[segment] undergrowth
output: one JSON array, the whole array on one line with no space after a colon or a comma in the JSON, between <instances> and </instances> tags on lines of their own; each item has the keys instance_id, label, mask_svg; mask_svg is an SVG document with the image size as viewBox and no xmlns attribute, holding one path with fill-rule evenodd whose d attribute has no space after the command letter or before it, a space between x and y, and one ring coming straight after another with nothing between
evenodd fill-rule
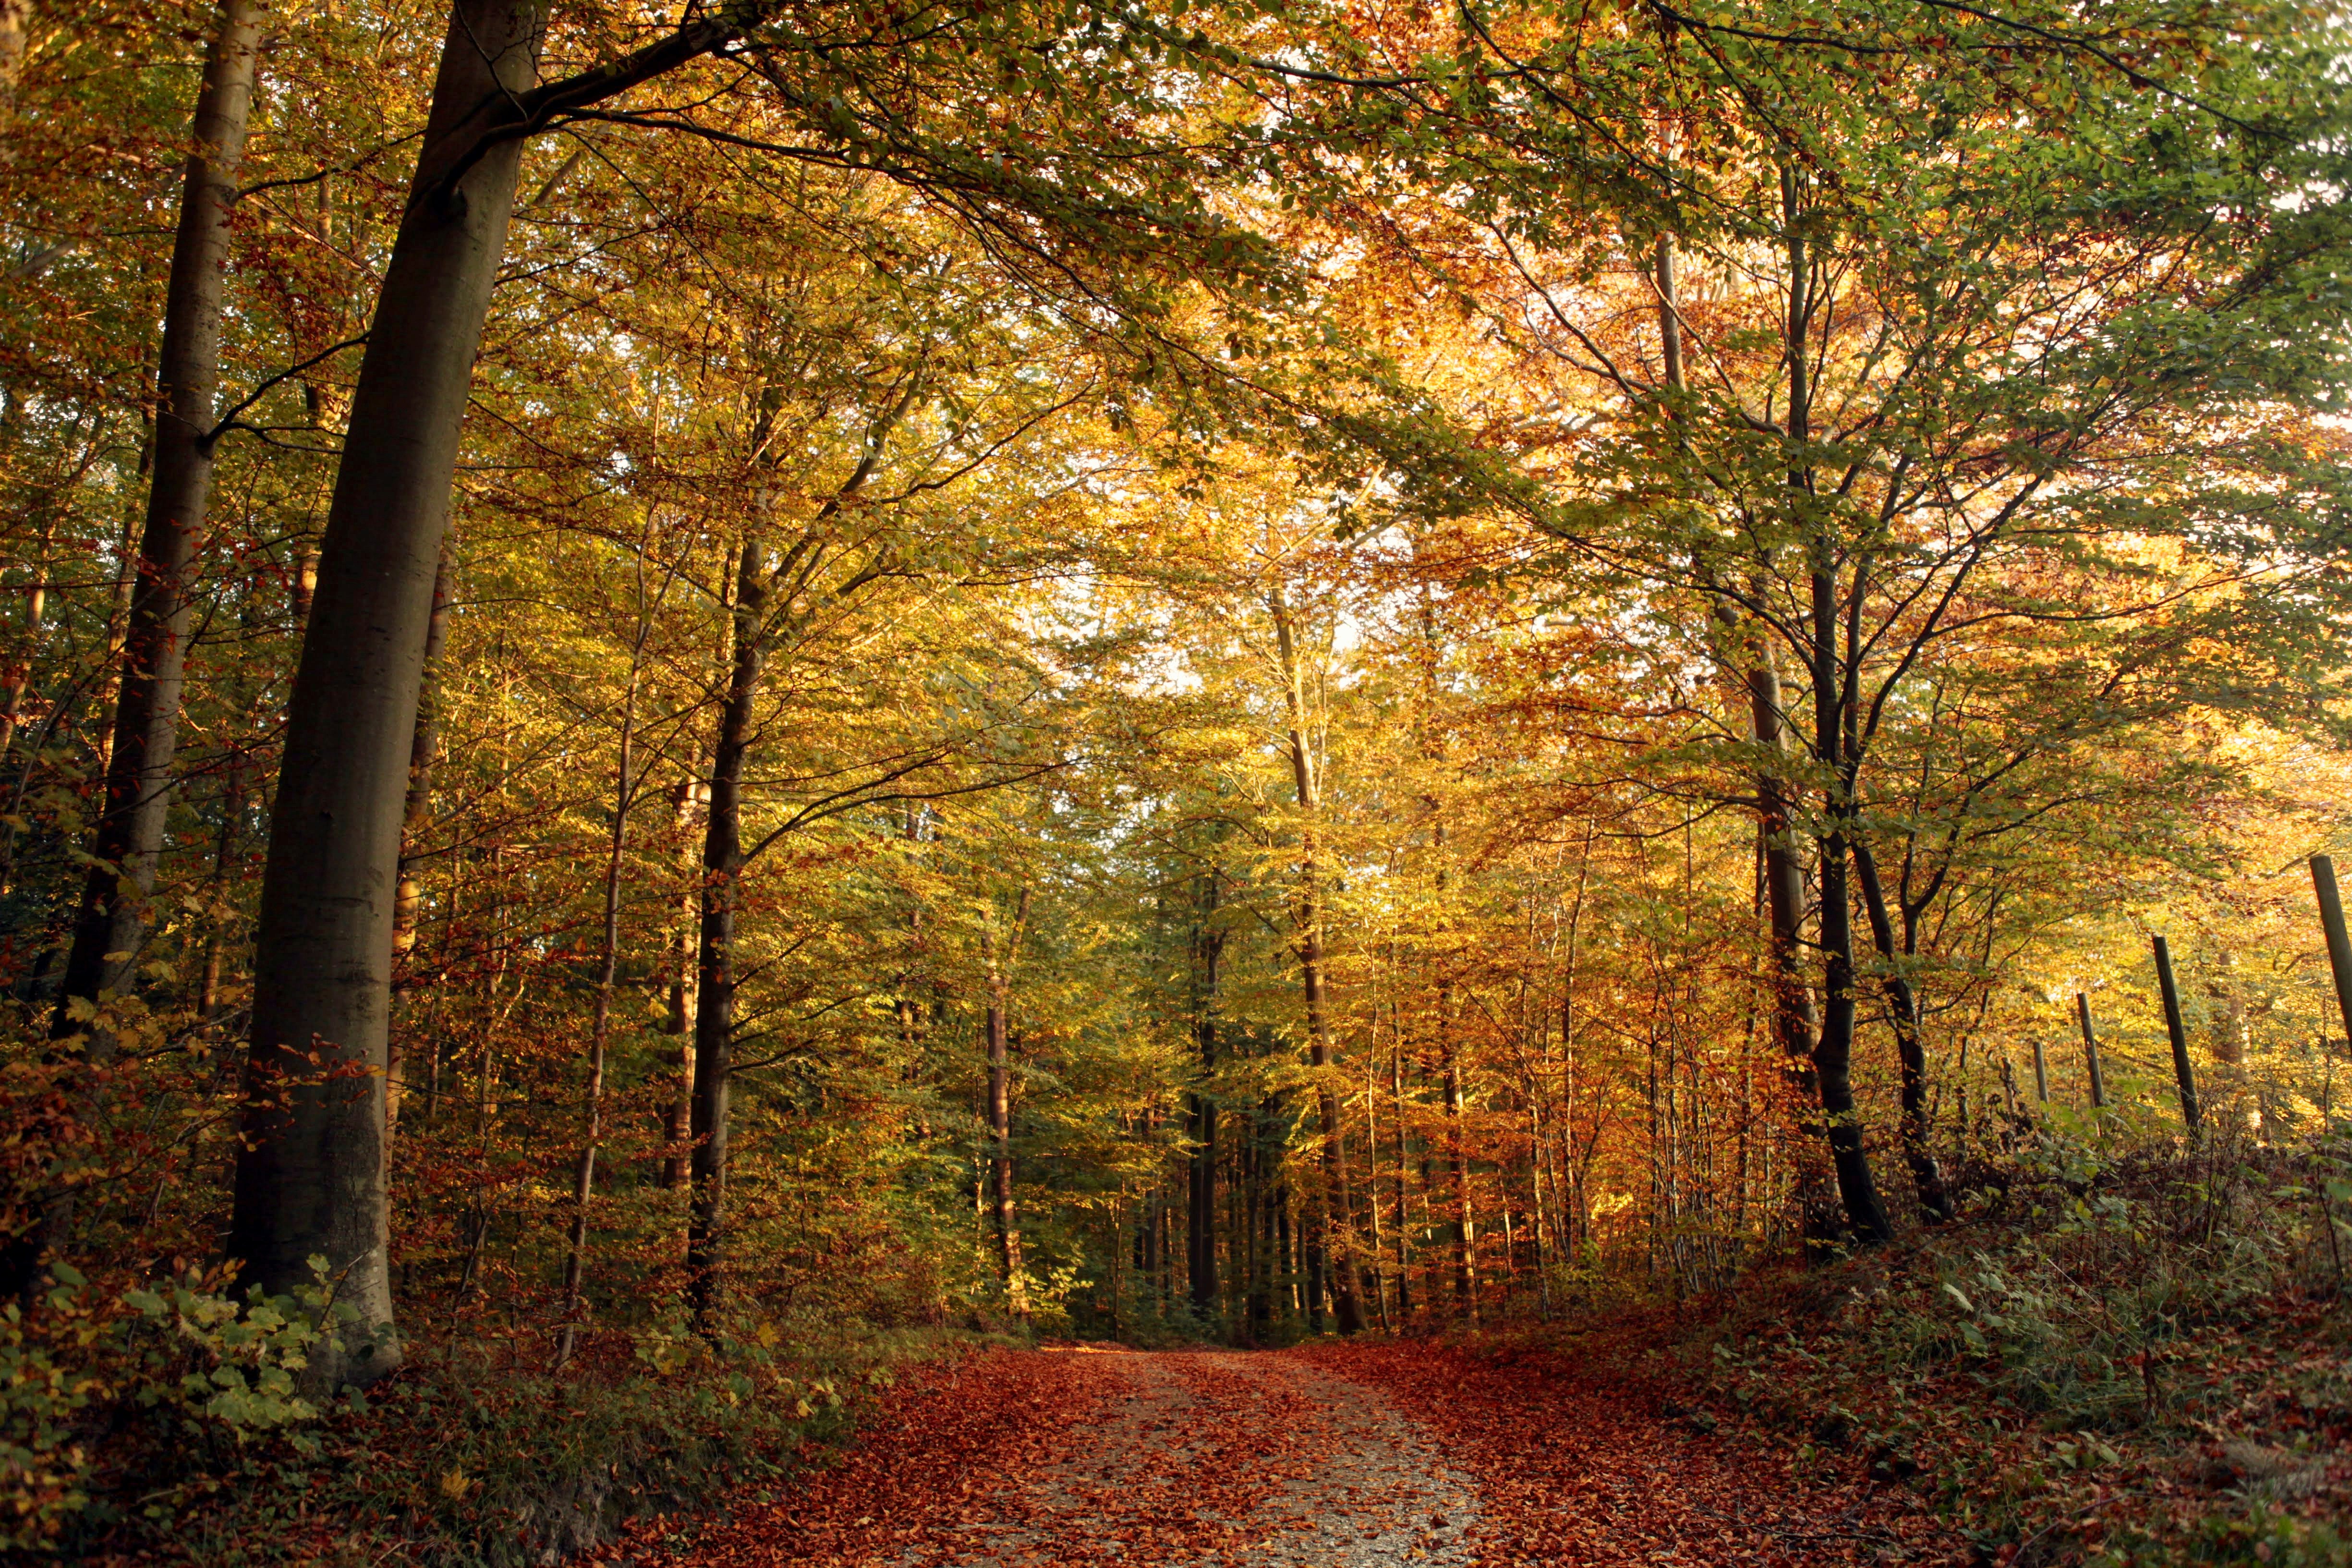
<instances>
[{"instance_id":1,"label":"undergrowth","mask_svg":"<svg viewBox=\"0 0 2352 1568\"><path fill-rule=\"evenodd\" d=\"M561 1370L549 1368L540 1341L411 1343L404 1368L364 1392L303 1397L302 1356L331 1309L323 1294L246 1303L213 1290L202 1276L107 1303L70 1271L40 1307L46 1338L77 1323L71 1374L12 1308L0 1332L0 1457L10 1503L0 1522L8 1547L58 1558L236 1564L320 1562L420 1564L426 1568L540 1568L604 1547L633 1520L709 1506L726 1493L756 1500L851 1427L862 1399L892 1383L899 1367L1003 1336L937 1328L861 1331L856 1325L761 1322L713 1346L673 1326L603 1337Z\"/></svg>"},{"instance_id":2,"label":"undergrowth","mask_svg":"<svg viewBox=\"0 0 2352 1568\"><path fill-rule=\"evenodd\" d=\"M2344 1131L2288 1150L2225 1127L2189 1153L2111 1152L2091 1128L2075 1135L2027 1128L2008 1157L1974 1173L1962 1220L1822 1268L1761 1279L1681 1336L1675 1350L1718 1420L1796 1444L1798 1464L1853 1470L1927 1494L1985 1563L2021 1568L2227 1563L2352 1564L2352 1517L2342 1445L2352 1431L2352 1310L2344 1276L2352 1141Z\"/></svg>"}]
</instances>

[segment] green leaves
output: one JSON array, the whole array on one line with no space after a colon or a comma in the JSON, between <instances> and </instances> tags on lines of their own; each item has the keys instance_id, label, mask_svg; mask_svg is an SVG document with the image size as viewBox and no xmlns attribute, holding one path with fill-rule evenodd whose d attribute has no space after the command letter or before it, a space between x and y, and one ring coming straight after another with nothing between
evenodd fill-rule
<instances>
[{"instance_id":1,"label":"green leaves","mask_svg":"<svg viewBox=\"0 0 2352 1568\"><path fill-rule=\"evenodd\" d=\"M195 1363L174 1382L159 1378L136 1387L132 1396L144 1407L168 1406L200 1423L216 1423L236 1439L314 1419L320 1409L299 1390L298 1377L320 1338L351 1319L350 1309L327 1310L324 1258L312 1259L319 1283L301 1295L236 1300L175 1282L159 1291L141 1289L126 1292L122 1302L139 1315L152 1333L146 1363L159 1373L175 1359Z\"/></svg>"}]
</instances>

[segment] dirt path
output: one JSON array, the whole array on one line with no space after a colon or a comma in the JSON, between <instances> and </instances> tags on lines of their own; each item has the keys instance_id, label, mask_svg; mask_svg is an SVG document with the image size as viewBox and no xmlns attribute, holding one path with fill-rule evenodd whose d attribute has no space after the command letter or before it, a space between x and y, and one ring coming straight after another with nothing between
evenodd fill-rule
<instances>
[{"instance_id":1,"label":"dirt path","mask_svg":"<svg viewBox=\"0 0 2352 1568\"><path fill-rule=\"evenodd\" d=\"M1865 1499L1805 1498L1771 1476L1768 1466L1661 1418L1653 1399L1616 1393L1563 1369L1500 1368L1428 1346L1328 1348L1305 1352L1130 1352L1095 1347L982 1355L932 1371L893 1394L850 1448L772 1500L745 1503L673 1557L694 1567L1094 1568L1097 1565L1300 1568L1466 1568L1487 1564L1909 1563L1948 1559L1927 1532ZM627 1557L664 1555L647 1537Z\"/></svg>"}]
</instances>

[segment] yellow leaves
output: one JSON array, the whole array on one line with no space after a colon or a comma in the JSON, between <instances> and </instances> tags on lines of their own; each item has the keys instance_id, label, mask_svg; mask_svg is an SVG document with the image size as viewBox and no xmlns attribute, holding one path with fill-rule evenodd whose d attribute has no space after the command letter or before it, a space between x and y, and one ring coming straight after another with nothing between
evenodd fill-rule
<instances>
[{"instance_id":1,"label":"yellow leaves","mask_svg":"<svg viewBox=\"0 0 2352 1568\"><path fill-rule=\"evenodd\" d=\"M475 1479L467 1477L460 1468L452 1467L442 1475L439 1480L439 1489L443 1495L453 1500L462 1500L478 1483Z\"/></svg>"}]
</instances>

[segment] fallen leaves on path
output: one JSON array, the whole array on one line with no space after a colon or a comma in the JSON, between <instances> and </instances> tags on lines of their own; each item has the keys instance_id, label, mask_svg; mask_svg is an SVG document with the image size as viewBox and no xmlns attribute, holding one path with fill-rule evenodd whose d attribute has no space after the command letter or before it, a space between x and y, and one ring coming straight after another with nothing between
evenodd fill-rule
<instances>
[{"instance_id":1,"label":"fallen leaves on path","mask_svg":"<svg viewBox=\"0 0 2352 1568\"><path fill-rule=\"evenodd\" d=\"M1591 1354L1523 1349L1486 1355L1429 1342L1322 1345L1290 1353L1384 1391L1402 1414L1423 1426L1450 1461L1475 1478L1484 1497L1484 1519L1473 1540L1480 1568L1538 1564L1758 1564L1966 1562L1968 1554L1936 1525L1920 1500L1901 1489L1870 1489L1851 1477L1857 1466L1798 1461L1791 1447L1767 1448L1741 1436L1712 1435L1669 1415L1673 1389L1643 1369L1624 1343L1597 1342Z\"/></svg>"},{"instance_id":2,"label":"fallen leaves on path","mask_svg":"<svg viewBox=\"0 0 2352 1568\"><path fill-rule=\"evenodd\" d=\"M959 1544L965 1527L1024 1520L1030 1500L1024 1489L1003 1482L1047 1467L1069 1450L1075 1430L1091 1423L1117 1380L1100 1355L994 1351L920 1368L877 1403L853 1445L837 1456L810 1454L814 1466L772 1501L738 1500L726 1521L701 1533L685 1561L703 1565L781 1563L837 1565L942 1560L936 1551ZM651 1531L640 1531L627 1556L637 1556Z\"/></svg>"},{"instance_id":3,"label":"fallen leaves on path","mask_svg":"<svg viewBox=\"0 0 2352 1568\"><path fill-rule=\"evenodd\" d=\"M1951 1555L1916 1510L1843 1486L1799 1485L1789 1459L1696 1434L1660 1415L1656 1392L1642 1381L1534 1353L1487 1359L1433 1343L1379 1343L1277 1352L1133 1352L1103 1346L982 1353L922 1370L878 1403L852 1447L822 1456L789 1491L767 1500L746 1500L671 1559L681 1568L1127 1568L1248 1563L1310 1568L1467 1568L1471 1564L1928 1563ZM649 1530L627 1554L656 1555Z\"/></svg>"}]
</instances>

